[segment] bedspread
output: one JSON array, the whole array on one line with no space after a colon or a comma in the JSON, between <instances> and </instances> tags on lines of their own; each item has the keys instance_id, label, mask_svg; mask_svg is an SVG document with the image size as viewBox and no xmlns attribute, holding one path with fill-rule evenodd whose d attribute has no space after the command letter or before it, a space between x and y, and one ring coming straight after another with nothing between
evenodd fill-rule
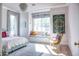
<instances>
[{"instance_id":1,"label":"bedspread","mask_svg":"<svg viewBox=\"0 0 79 59\"><path fill-rule=\"evenodd\" d=\"M21 44L27 43L29 41L25 38L23 37L5 37L7 38L2 38L3 43L3 47L8 48L6 49L11 49L11 48Z\"/></svg>"}]
</instances>

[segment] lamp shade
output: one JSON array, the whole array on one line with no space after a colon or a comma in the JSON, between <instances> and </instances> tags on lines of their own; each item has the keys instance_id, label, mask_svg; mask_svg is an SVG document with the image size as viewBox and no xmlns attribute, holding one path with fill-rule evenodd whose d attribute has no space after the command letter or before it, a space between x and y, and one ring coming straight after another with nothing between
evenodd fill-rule
<instances>
[{"instance_id":1,"label":"lamp shade","mask_svg":"<svg viewBox=\"0 0 79 59\"><path fill-rule=\"evenodd\" d=\"M20 3L19 6L21 11L26 11L27 7L27 4L25 3Z\"/></svg>"}]
</instances>

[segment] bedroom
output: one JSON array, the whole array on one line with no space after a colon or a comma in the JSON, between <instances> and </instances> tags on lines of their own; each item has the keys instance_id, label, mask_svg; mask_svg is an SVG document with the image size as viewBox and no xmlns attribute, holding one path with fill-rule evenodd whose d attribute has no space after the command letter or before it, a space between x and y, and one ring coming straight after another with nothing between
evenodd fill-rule
<instances>
[{"instance_id":1,"label":"bedroom","mask_svg":"<svg viewBox=\"0 0 79 59\"><path fill-rule=\"evenodd\" d=\"M78 24L77 22L78 22L78 18L79 8L78 9L79 4L74 4L58 3L23 3L21 6L21 3L3 3L2 6L2 30L1 30L3 34L2 36L5 37L7 36L7 38L2 38L2 41L5 40L8 42L7 45L7 47L11 50L7 50L6 47L6 43L4 42L2 42L3 46L1 46L5 49L2 49L3 53L3 55L6 55L11 56L9 55L18 56L20 55L25 56L47 56L60 55L64 55L66 54L71 56L71 54L74 55L79 55L78 51L78 47L75 46L75 41L77 44L77 40L73 40L79 38L78 35L79 33L77 33L79 28L75 26L79 25ZM60 29L56 31L57 30L53 28L55 28L54 21L53 21L55 16L60 16L64 17L63 21L64 21L63 25L61 26L60 27ZM62 37L61 42L59 42L56 46L51 43L52 41L51 40L52 38L56 40L57 39L53 37L57 37L58 35ZM54 45L57 49L53 55L53 53L52 48ZM62 53L59 53L60 51L57 50L63 50L65 51L62 51ZM77 21L75 21L74 22L75 17ZM61 29L61 27L62 27L63 30L59 30ZM74 12L75 14L77 16L74 16ZM7 52L11 51L11 53L9 53ZM75 27L73 30L73 26ZM72 24L77 23L74 25ZM76 7L76 12L75 10ZM9 43L9 47L8 45ZM70 52L69 50L70 48ZM69 15L71 16L68 16ZM66 47L63 47L64 46ZM59 48L60 46L60 49ZM23 52L20 52L21 51Z\"/></svg>"}]
</instances>

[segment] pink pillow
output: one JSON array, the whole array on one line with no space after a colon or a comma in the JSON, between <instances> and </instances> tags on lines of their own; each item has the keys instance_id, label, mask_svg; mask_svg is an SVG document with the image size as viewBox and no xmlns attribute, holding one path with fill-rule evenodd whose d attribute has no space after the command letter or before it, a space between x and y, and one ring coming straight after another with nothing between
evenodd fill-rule
<instances>
[{"instance_id":1,"label":"pink pillow","mask_svg":"<svg viewBox=\"0 0 79 59\"><path fill-rule=\"evenodd\" d=\"M2 38L7 37L7 36L6 32L2 32Z\"/></svg>"}]
</instances>

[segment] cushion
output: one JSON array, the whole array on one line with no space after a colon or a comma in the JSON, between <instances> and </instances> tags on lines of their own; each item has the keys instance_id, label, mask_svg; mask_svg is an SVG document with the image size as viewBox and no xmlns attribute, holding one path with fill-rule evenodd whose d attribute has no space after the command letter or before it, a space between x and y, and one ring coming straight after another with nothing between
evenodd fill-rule
<instances>
[{"instance_id":1,"label":"cushion","mask_svg":"<svg viewBox=\"0 0 79 59\"><path fill-rule=\"evenodd\" d=\"M57 45L58 44L61 42L61 36L59 34L55 34L52 39L53 40L53 44Z\"/></svg>"},{"instance_id":2,"label":"cushion","mask_svg":"<svg viewBox=\"0 0 79 59\"><path fill-rule=\"evenodd\" d=\"M29 34L32 35L37 35L39 33L34 31L33 31Z\"/></svg>"},{"instance_id":3,"label":"cushion","mask_svg":"<svg viewBox=\"0 0 79 59\"><path fill-rule=\"evenodd\" d=\"M2 32L2 38L7 37L7 36L6 32Z\"/></svg>"}]
</instances>

